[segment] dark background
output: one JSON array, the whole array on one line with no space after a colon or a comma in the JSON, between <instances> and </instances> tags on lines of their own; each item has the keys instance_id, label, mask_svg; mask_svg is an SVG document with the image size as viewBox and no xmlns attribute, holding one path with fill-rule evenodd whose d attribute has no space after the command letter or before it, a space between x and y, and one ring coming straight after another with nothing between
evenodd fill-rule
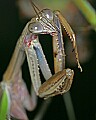
<instances>
[{"instance_id":1,"label":"dark background","mask_svg":"<svg viewBox=\"0 0 96 120\"><path fill-rule=\"evenodd\" d=\"M91 59L87 63L83 64L82 63L83 71L81 74L77 68L74 68L75 72L75 75L73 84L70 91L71 93L73 103L76 116L77 120L96 120L96 32L95 32L92 30L91 29L89 36L90 40L92 44L93 51L93 55ZM27 20L23 22L21 22L19 18L18 9L15 4L15 2L14 0L10 0L4 1L6 0L0 0L0 80L2 80L2 78L4 71L5 71L15 47L17 39L18 39L22 31ZM47 111L44 116L43 120L68 120L67 113L66 115L66 110L64 102L62 96L57 96L53 98L51 103ZM46 39L46 43L43 41L42 43L44 48L45 53L50 55L51 56L47 58L51 69L53 69L52 56L49 54L51 54L52 47L51 46L51 37L46 35L46 37L42 36L40 36L40 39L47 38ZM28 69L27 63L26 60L23 66L23 71L24 75L23 75L27 84L29 83L28 80L30 79L29 75L29 71L26 71L25 68ZM36 109L31 113L28 112L28 117L29 115L30 120L32 120L36 114L43 100L38 98L38 105ZM96 1L95 0L93 1L93 5L96 9ZM50 40L47 40L48 39L50 39ZM48 47L45 46L47 45ZM48 50L46 49L49 48Z\"/></svg>"}]
</instances>

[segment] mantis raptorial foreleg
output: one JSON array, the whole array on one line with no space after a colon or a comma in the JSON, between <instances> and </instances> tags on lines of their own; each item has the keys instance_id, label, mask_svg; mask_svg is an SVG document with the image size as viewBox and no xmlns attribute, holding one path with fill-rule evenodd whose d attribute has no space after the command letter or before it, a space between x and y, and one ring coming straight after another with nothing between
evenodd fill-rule
<instances>
[{"instance_id":1,"label":"mantis raptorial foreleg","mask_svg":"<svg viewBox=\"0 0 96 120\"><path fill-rule=\"evenodd\" d=\"M64 44L62 32L61 25L59 20L58 17L57 18L55 14L54 16L54 23L56 26L57 30L57 34L53 36L53 48L54 62L54 69L56 74L59 70L60 71L63 70L65 67L65 57Z\"/></svg>"},{"instance_id":2,"label":"mantis raptorial foreleg","mask_svg":"<svg viewBox=\"0 0 96 120\"><path fill-rule=\"evenodd\" d=\"M42 85L39 90L39 95L40 97L44 97L45 99L49 97L56 96L54 95L62 94L66 92L70 89L73 79L74 73L74 71L68 68L69 69L65 69L62 71L60 71L54 75L44 83Z\"/></svg>"},{"instance_id":3,"label":"mantis raptorial foreleg","mask_svg":"<svg viewBox=\"0 0 96 120\"><path fill-rule=\"evenodd\" d=\"M74 49L77 62L78 66L78 69L79 67L82 73L82 67L80 66L79 59L78 55L76 42L75 35L69 24L68 24L66 20L63 16L59 11L55 11L55 13L60 20L60 21L67 33L70 38L73 45L73 49Z\"/></svg>"}]
</instances>

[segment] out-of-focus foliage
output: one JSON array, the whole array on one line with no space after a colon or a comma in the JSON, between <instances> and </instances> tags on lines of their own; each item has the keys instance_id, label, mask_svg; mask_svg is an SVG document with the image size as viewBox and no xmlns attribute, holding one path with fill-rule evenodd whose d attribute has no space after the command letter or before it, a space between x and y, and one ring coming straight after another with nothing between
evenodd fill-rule
<instances>
[{"instance_id":1,"label":"out-of-focus foliage","mask_svg":"<svg viewBox=\"0 0 96 120\"><path fill-rule=\"evenodd\" d=\"M4 90L1 90L0 91L2 91L0 94L2 94L0 97L0 119L2 120L6 120L6 118L8 111L9 107L9 103L8 94L7 95L8 92L6 87ZM1 86L0 88L1 89Z\"/></svg>"},{"instance_id":2,"label":"out-of-focus foliage","mask_svg":"<svg viewBox=\"0 0 96 120\"><path fill-rule=\"evenodd\" d=\"M83 14L87 21L92 25L95 30L96 30L96 11L95 10L87 0L77 0L79 1L75 0L72 0L75 4L80 10Z\"/></svg>"}]
</instances>

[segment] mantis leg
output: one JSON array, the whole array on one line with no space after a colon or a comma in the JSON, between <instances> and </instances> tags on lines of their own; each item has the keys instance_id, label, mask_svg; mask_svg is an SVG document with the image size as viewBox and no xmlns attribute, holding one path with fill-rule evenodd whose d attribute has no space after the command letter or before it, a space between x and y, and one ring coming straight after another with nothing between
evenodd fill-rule
<instances>
[{"instance_id":1,"label":"mantis leg","mask_svg":"<svg viewBox=\"0 0 96 120\"><path fill-rule=\"evenodd\" d=\"M55 14L54 16L54 23L57 29L57 34L53 36L53 48L54 62L54 69L56 74L58 71L64 70L62 69L65 68L65 58L64 45L62 33L61 25L57 16Z\"/></svg>"},{"instance_id":2,"label":"mantis leg","mask_svg":"<svg viewBox=\"0 0 96 120\"><path fill-rule=\"evenodd\" d=\"M39 73L39 68L38 64L39 66L38 62L36 52L33 47L33 45L29 45L31 46L27 48L26 46L25 50L27 57L28 64L31 78L34 89L37 95L38 95L38 90L41 85L41 83Z\"/></svg>"},{"instance_id":3,"label":"mantis leg","mask_svg":"<svg viewBox=\"0 0 96 120\"><path fill-rule=\"evenodd\" d=\"M59 48L60 49L60 48L63 48L64 51L64 48L63 47L64 47L64 44L63 44L62 31L61 31L61 26L60 25L59 19L61 19L55 16L55 21L54 21L57 27L59 28L60 32L58 32L58 34L57 34L58 36L55 36L53 37L53 51L55 53L57 52L57 55L58 55L57 49ZM73 109L72 100L71 100L70 92L69 91L66 94L63 94L63 99L64 99L65 105L66 106L66 110L67 110L68 118L69 118L69 120L71 120L72 118L75 120L76 118L75 118L74 108ZM61 67L62 64L60 65L60 61L58 60L58 57L55 57L55 55L54 55L54 62L55 62L54 64L55 64L55 66L58 65L57 67L55 67L55 72L62 70L62 69L65 69L65 52L62 53L64 55L62 56L63 58L61 59L61 63L63 63L64 65ZM67 28L67 31L69 31L69 29L71 30L71 28L70 28L69 24L67 22L65 19L62 21L64 24L63 24L65 28ZM67 87L66 87L69 90L70 89L70 82L69 83L67 83L67 85L66 85ZM58 43L56 44L57 39L60 42L59 44ZM60 43L61 43L61 44L63 47L60 47ZM59 47L56 48L57 44ZM76 52L78 51L76 51L77 50L77 48L75 49ZM77 54L77 57L78 57L78 54ZM70 107L69 107L69 104L70 104ZM71 33L71 31L70 32ZM62 16L63 17L63 16ZM69 84L69 85L68 85ZM70 112L71 111L71 112Z\"/></svg>"},{"instance_id":4,"label":"mantis leg","mask_svg":"<svg viewBox=\"0 0 96 120\"><path fill-rule=\"evenodd\" d=\"M38 37L36 39L32 41L31 45L29 47L25 47L25 50L27 57L28 64L31 77L32 82L33 84L34 90L35 90L37 95L38 95L38 91L41 85L41 82L39 74L39 66L40 68L45 79L45 80L49 79L52 75L49 67L44 54L41 46L39 42Z\"/></svg>"},{"instance_id":5,"label":"mantis leg","mask_svg":"<svg viewBox=\"0 0 96 120\"><path fill-rule=\"evenodd\" d=\"M78 69L79 67L81 72L82 72L82 68L79 62L79 58L78 55L76 42L75 37L75 35L69 24L68 24L66 20L63 16L59 11L55 11L55 13L58 17L60 21L67 33L71 40L73 47L73 48L75 52L76 60L78 65Z\"/></svg>"},{"instance_id":6,"label":"mantis leg","mask_svg":"<svg viewBox=\"0 0 96 120\"><path fill-rule=\"evenodd\" d=\"M48 80L52 75L51 71L48 64L44 54L40 43L39 42L38 37L37 40L34 44L34 48L36 52L39 64L40 68L45 79L46 80Z\"/></svg>"}]
</instances>

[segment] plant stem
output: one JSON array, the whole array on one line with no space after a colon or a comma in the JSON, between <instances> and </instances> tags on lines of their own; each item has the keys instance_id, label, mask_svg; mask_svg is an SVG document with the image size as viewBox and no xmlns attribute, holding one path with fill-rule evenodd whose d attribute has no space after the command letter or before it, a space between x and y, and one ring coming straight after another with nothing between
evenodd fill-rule
<instances>
[{"instance_id":1,"label":"plant stem","mask_svg":"<svg viewBox=\"0 0 96 120\"><path fill-rule=\"evenodd\" d=\"M87 20L93 27L96 31L96 11L95 10L87 0L72 0L75 4L80 10L83 14Z\"/></svg>"}]
</instances>

